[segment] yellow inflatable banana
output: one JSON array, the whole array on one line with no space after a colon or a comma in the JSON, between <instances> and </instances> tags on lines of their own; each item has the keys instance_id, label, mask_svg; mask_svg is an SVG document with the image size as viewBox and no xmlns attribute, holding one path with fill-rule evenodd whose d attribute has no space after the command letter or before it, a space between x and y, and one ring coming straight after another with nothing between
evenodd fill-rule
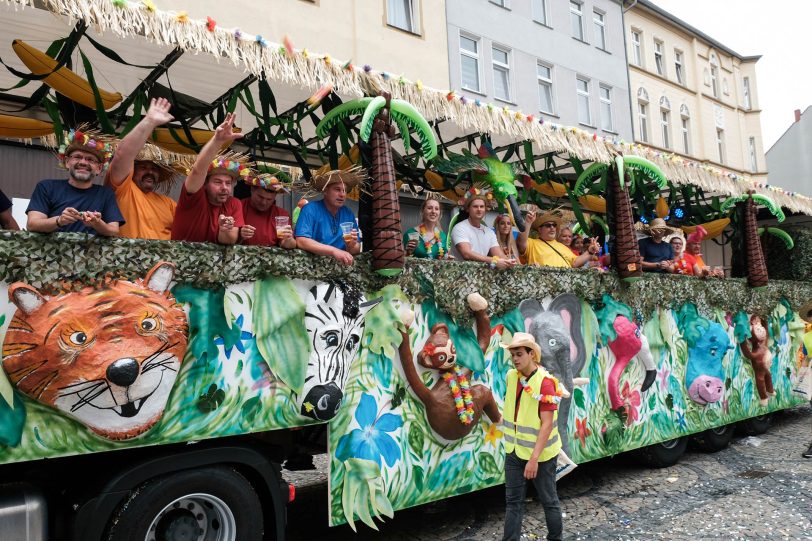
<instances>
[{"instance_id":1,"label":"yellow inflatable banana","mask_svg":"<svg viewBox=\"0 0 812 541\"><path fill-rule=\"evenodd\" d=\"M567 196L566 188L563 184L553 181L541 183L533 181L532 184L532 188L545 196L558 198Z\"/></svg>"},{"instance_id":2,"label":"yellow inflatable banana","mask_svg":"<svg viewBox=\"0 0 812 541\"><path fill-rule=\"evenodd\" d=\"M153 131L152 138L152 142L164 149L173 152L185 154L196 154L197 152L183 145L176 140L175 136L182 141L188 143L189 141L183 129L181 128L174 128L174 137L168 128L158 128ZM203 145L213 137L214 131L199 129L189 129L195 144ZM233 128L235 133L242 131L238 128ZM223 145L224 149L230 145Z\"/></svg>"},{"instance_id":3,"label":"yellow inflatable banana","mask_svg":"<svg viewBox=\"0 0 812 541\"><path fill-rule=\"evenodd\" d=\"M445 184L442 176L435 172L434 171L426 170L424 176L430 187L436 190L443 188ZM460 197L460 195L453 189L447 189L440 192L435 192L456 204Z\"/></svg>"},{"instance_id":4,"label":"yellow inflatable banana","mask_svg":"<svg viewBox=\"0 0 812 541\"><path fill-rule=\"evenodd\" d=\"M601 213L602 214L606 214L606 201L603 197L592 195L587 195L577 198L582 207L593 212Z\"/></svg>"},{"instance_id":5,"label":"yellow inflatable banana","mask_svg":"<svg viewBox=\"0 0 812 541\"><path fill-rule=\"evenodd\" d=\"M44 78L43 82L61 94L75 102L83 105L92 109L97 109L93 90L89 82L64 66L53 72L58 62L43 52L20 40L13 40L12 47L19 58L33 74L38 75L54 72ZM122 100L122 94L114 93L99 88L98 90L105 110L110 109Z\"/></svg>"},{"instance_id":6,"label":"yellow inflatable banana","mask_svg":"<svg viewBox=\"0 0 812 541\"><path fill-rule=\"evenodd\" d=\"M666 200L661 196L657 200L655 207L655 211L657 216L664 219L669 213L669 208Z\"/></svg>"},{"instance_id":7,"label":"yellow inflatable banana","mask_svg":"<svg viewBox=\"0 0 812 541\"><path fill-rule=\"evenodd\" d=\"M712 239L719 236L730 223L730 218L722 218L720 219L700 224L707 232L705 239L706 240ZM696 230L697 226L680 226L686 235L692 233Z\"/></svg>"},{"instance_id":8,"label":"yellow inflatable banana","mask_svg":"<svg viewBox=\"0 0 812 541\"><path fill-rule=\"evenodd\" d=\"M54 128L52 123L30 118L19 117L10 115L0 114L0 137L4 137L26 139L44 136L54 133Z\"/></svg>"}]
</instances>

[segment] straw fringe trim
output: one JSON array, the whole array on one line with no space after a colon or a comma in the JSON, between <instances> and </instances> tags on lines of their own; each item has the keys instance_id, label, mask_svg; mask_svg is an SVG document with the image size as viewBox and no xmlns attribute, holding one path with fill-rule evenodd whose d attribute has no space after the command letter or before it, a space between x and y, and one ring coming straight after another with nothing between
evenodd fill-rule
<instances>
[{"instance_id":1,"label":"straw fringe trim","mask_svg":"<svg viewBox=\"0 0 812 541\"><path fill-rule=\"evenodd\" d=\"M328 82L332 83L336 92L362 97L365 88L376 87L388 90L394 98L408 101L429 120L450 120L466 130L497 134L534 142L542 152L567 152L582 159L608 163L618 154L633 154L645 157L656 163L674 184L699 186L705 190L734 196L753 190L771 198L778 204L794 212L812 215L812 198L783 190L741 175L661 153L648 147L606 138L572 127L559 126L510 109L458 98L454 93L430 88L397 75L349 66L345 69L343 61L301 50L289 56L282 47L259 36L219 27L209 32L204 21L178 17L177 13L148 8L142 3L127 1L124 7L118 7L109 0L40 0L48 11L66 16L71 23L81 18L100 32L110 31L120 36L140 35L158 44L211 54L218 62L224 58L258 76L264 73L269 79L315 89ZM34 0L0 0L16 8L34 5Z\"/></svg>"}]
</instances>

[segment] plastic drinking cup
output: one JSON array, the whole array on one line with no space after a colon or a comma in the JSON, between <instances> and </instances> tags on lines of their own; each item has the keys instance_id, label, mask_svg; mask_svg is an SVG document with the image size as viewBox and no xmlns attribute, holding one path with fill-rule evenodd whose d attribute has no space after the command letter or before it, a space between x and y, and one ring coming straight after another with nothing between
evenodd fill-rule
<instances>
[{"instance_id":1,"label":"plastic drinking cup","mask_svg":"<svg viewBox=\"0 0 812 541\"><path fill-rule=\"evenodd\" d=\"M347 242L353 239L353 233L352 233L354 226L354 222L342 222L340 225L344 241Z\"/></svg>"},{"instance_id":2,"label":"plastic drinking cup","mask_svg":"<svg viewBox=\"0 0 812 541\"><path fill-rule=\"evenodd\" d=\"M281 236L290 229L290 218L287 216L277 216L275 218L276 232L277 236Z\"/></svg>"}]
</instances>

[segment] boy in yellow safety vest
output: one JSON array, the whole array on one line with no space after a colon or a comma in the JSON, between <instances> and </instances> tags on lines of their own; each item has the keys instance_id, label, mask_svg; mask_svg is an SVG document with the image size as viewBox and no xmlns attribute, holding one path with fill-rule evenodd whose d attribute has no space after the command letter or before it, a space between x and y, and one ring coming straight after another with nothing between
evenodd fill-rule
<instances>
[{"instance_id":1,"label":"boy in yellow safety vest","mask_svg":"<svg viewBox=\"0 0 812 541\"><path fill-rule=\"evenodd\" d=\"M561 540L563 530L561 510L556 488L556 472L557 458L562 446L557 426L557 409L562 393L561 387L556 379L540 366L540 348L531 334L518 332L513 335L511 343L502 346L510 351L514 366L507 374L507 388L503 412L503 423L506 457L505 472L506 512L503 541L520 540L526 490L526 480L532 480L544 508L548 540Z\"/></svg>"}]
</instances>

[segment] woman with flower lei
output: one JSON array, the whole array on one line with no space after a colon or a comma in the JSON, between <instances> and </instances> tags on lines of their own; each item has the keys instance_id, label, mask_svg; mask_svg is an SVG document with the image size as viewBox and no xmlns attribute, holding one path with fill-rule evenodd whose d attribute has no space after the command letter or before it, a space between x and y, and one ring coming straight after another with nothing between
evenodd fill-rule
<instances>
[{"instance_id":1,"label":"woman with flower lei","mask_svg":"<svg viewBox=\"0 0 812 541\"><path fill-rule=\"evenodd\" d=\"M421 208L421 221L417 227L411 228L405 232L403 241L407 255L419 258L442 259L448 256L445 249L447 245L447 235L440 226L440 221L442 214L442 207L437 199L426 199Z\"/></svg>"}]
</instances>

